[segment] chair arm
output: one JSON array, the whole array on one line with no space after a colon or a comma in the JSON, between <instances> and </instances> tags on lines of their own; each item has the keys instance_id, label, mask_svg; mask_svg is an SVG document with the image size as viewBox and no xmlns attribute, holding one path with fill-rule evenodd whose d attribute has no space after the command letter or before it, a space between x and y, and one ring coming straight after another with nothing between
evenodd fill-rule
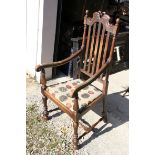
<instances>
[{"instance_id":1,"label":"chair arm","mask_svg":"<svg viewBox=\"0 0 155 155\"><path fill-rule=\"evenodd\" d=\"M70 56L60 61L54 62L53 62L46 64L36 65L35 70L37 72L41 71L42 69L51 67L55 67L63 65L67 63L76 57L80 55L84 48L84 46L82 46L82 47Z\"/></svg>"},{"instance_id":2,"label":"chair arm","mask_svg":"<svg viewBox=\"0 0 155 155\"><path fill-rule=\"evenodd\" d=\"M109 58L99 71L90 78L75 88L76 89L72 92L71 96L72 98L78 95L76 94L82 89L93 82L94 81L98 78L109 65L111 62L111 61Z\"/></svg>"}]
</instances>

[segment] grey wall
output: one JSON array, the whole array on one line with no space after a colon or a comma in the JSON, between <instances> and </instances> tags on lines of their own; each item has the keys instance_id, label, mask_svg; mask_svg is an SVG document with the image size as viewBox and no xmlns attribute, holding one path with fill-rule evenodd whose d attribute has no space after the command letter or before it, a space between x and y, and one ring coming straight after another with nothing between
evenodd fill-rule
<instances>
[{"instance_id":1,"label":"grey wall","mask_svg":"<svg viewBox=\"0 0 155 155\"><path fill-rule=\"evenodd\" d=\"M54 47L55 38L56 24L57 12L57 8L58 0L44 0L44 4L43 17L43 22L42 39L42 50L41 63L47 63L53 61ZM52 76L52 69L50 68L51 69L46 69L46 76L49 80Z\"/></svg>"},{"instance_id":2,"label":"grey wall","mask_svg":"<svg viewBox=\"0 0 155 155\"><path fill-rule=\"evenodd\" d=\"M35 77L36 77L37 81L40 81L40 72L35 72L35 66L36 64L40 64L47 63L53 61L53 56L55 37L56 26L57 10L57 6L58 0L26 0L26 28L26 71L30 76ZM52 69L48 69L46 72L47 78L51 78L52 74Z\"/></svg>"}]
</instances>

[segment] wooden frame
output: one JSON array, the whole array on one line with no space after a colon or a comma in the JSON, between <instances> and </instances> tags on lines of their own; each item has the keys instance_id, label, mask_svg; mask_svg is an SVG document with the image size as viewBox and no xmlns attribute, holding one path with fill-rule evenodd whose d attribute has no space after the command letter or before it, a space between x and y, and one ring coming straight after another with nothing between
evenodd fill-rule
<instances>
[{"instance_id":1,"label":"wooden frame","mask_svg":"<svg viewBox=\"0 0 155 155\"><path fill-rule=\"evenodd\" d=\"M48 115L47 100L48 98L52 100L59 108L70 116L73 120L74 133L73 138L74 149L78 149L78 140L83 137L86 133L90 132L101 120L107 121L107 113L105 104L105 97L107 94L108 85L109 69L112 59L114 48L115 38L118 26L119 20L118 18L115 25L110 24L109 21L110 17L104 12L103 13L99 11L94 13L92 18L88 17L88 12L87 10L84 19L84 30L81 48L69 57L61 61L56 62L52 62L48 64L37 65L35 69L37 72L41 71L41 77L40 81L41 85L41 90L44 107L44 111L43 115L46 120L48 119ZM45 68L61 66L71 61L76 57L80 57L79 69L79 73L78 77L81 78L81 74L85 74L90 77L80 85L76 87L76 89L72 92L71 97L75 99L74 101L73 110L75 111L71 111L66 107L46 90ZM98 78L103 82L103 86L102 95L98 96L95 100L88 104L87 108L82 111L79 111L78 96L78 92L82 89L90 84L97 79ZM81 117L91 109L91 107L95 105L100 99L104 100L103 104L103 108L102 117L94 124L89 128L83 127L87 131L79 137L78 132L79 121ZM105 70L105 76L103 81L103 73Z\"/></svg>"}]
</instances>

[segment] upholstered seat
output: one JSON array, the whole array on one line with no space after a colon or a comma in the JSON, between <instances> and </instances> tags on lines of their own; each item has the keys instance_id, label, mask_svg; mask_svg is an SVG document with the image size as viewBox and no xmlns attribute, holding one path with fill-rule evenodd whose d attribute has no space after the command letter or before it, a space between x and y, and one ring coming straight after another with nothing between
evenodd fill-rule
<instances>
[{"instance_id":1,"label":"upholstered seat","mask_svg":"<svg viewBox=\"0 0 155 155\"><path fill-rule=\"evenodd\" d=\"M74 79L76 80L65 81L67 82L59 83L54 85L48 86L47 91L49 91L50 94L58 100L70 110L73 111L74 99L75 98L71 98L71 94L75 89L78 85L82 84L84 82L80 79ZM79 91L78 95L79 95L78 101L79 105L79 111L80 111L84 108L91 102L97 98L98 96L102 94L102 93L99 89L94 86L90 84L83 89Z\"/></svg>"}]
</instances>

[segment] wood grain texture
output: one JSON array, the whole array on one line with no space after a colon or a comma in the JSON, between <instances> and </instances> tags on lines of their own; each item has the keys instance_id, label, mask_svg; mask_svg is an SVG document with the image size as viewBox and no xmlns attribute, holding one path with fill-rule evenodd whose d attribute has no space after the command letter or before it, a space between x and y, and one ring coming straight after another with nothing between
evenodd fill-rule
<instances>
[{"instance_id":1,"label":"wood grain texture","mask_svg":"<svg viewBox=\"0 0 155 155\"><path fill-rule=\"evenodd\" d=\"M89 74L91 70L89 69L91 69L91 65L93 53L94 47L94 41L96 28L96 22L93 26L93 31L91 44L90 53L89 59L88 70Z\"/></svg>"},{"instance_id":2,"label":"wood grain texture","mask_svg":"<svg viewBox=\"0 0 155 155\"><path fill-rule=\"evenodd\" d=\"M98 55L97 66L96 71L98 71L100 67L100 63L102 60L102 54L103 44L105 33L105 27L103 27L101 37L99 50Z\"/></svg>"},{"instance_id":3,"label":"wood grain texture","mask_svg":"<svg viewBox=\"0 0 155 155\"><path fill-rule=\"evenodd\" d=\"M98 54L98 48L100 40L99 39L100 35L101 23L99 23L98 26L98 28L96 40L94 54L94 58L92 68L92 74L96 73L95 72L96 66L96 62Z\"/></svg>"}]
</instances>

